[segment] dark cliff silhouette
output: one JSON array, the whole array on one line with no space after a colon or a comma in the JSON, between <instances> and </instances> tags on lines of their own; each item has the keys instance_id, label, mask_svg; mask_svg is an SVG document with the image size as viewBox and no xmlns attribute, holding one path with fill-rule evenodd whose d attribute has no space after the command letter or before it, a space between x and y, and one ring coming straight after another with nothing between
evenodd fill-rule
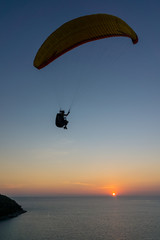
<instances>
[{"instance_id":1,"label":"dark cliff silhouette","mask_svg":"<svg viewBox=\"0 0 160 240\"><path fill-rule=\"evenodd\" d=\"M15 217L21 214L26 212L20 205L13 200L6 196L0 194L0 220L2 220Z\"/></svg>"}]
</instances>

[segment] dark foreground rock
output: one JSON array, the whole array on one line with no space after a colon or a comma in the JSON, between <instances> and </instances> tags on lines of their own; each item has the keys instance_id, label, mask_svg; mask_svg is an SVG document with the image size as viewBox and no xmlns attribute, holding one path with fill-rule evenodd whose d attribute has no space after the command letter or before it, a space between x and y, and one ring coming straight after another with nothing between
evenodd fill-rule
<instances>
[{"instance_id":1,"label":"dark foreground rock","mask_svg":"<svg viewBox=\"0 0 160 240\"><path fill-rule=\"evenodd\" d=\"M0 220L2 220L15 217L21 214L26 212L20 205L16 203L17 202L13 200L6 196L0 194Z\"/></svg>"}]
</instances>

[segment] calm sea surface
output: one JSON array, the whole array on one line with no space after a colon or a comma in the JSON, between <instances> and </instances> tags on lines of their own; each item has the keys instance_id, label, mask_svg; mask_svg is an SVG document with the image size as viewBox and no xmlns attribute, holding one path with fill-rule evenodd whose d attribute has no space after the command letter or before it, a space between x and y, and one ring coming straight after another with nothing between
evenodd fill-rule
<instances>
[{"instance_id":1,"label":"calm sea surface","mask_svg":"<svg viewBox=\"0 0 160 240\"><path fill-rule=\"evenodd\" d=\"M95 197L61 197L39 198L41 197L33 198L28 197L24 198L13 198L28 212L10 220L0 221L0 240L78 240L160 240L160 198L131 198L123 197L125 198Z\"/></svg>"}]
</instances>

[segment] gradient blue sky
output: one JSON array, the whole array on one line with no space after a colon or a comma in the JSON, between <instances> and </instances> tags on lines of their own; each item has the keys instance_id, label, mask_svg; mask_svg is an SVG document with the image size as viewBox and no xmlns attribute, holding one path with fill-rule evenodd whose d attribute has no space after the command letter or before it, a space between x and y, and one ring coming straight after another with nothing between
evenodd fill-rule
<instances>
[{"instance_id":1,"label":"gradient blue sky","mask_svg":"<svg viewBox=\"0 0 160 240\"><path fill-rule=\"evenodd\" d=\"M0 192L4 194L18 195L43 194L108 194L114 190L119 194L160 194L160 58L160 30L159 26L160 20L160 0L133 0L99 0L77 1L73 0L19 1L6 1L1 1L0 16L0 27L1 31L0 46L1 57L0 74ZM48 35L65 22L77 17L96 13L106 13L118 16L128 23L135 31L139 38L139 43L134 46L129 38L116 38L104 39L83 45L67 53L40 71L33 67L33 60L38 49ZM67 109L72 105L67 131L55 127L54 120L59 107Z\"/></svg>"}]
</instances>

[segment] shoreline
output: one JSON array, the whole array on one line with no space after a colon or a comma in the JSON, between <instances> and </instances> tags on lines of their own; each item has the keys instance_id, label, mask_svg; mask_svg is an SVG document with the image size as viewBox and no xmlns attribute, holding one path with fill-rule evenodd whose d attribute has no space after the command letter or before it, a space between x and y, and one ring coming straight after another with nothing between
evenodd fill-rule
<instances>
[{"instance_id":1,"label":"shoreline","mask_svg":"<svg viewBox=\"0 0 160 240\"><path fill-rule=\"evenodd\" d=\"M0 221L3 220L4 220L16 217L22 214L28 212L22 208L16 201L4 195L1 195L0 193Z\"/></svg>"},{"instance_id":2,"label":"shoreline","mask_svg":"<svg viewBox=\"0 0 160 240\"><path fill-rule=\"evenodd\" d=\"M26 210L20 210L22 211L18 211L14 213L3 216L0 216L0 221L5 220L12 219L10 218L18 217L18 216L27 212Z\"/></svg>"}]
</instances>

